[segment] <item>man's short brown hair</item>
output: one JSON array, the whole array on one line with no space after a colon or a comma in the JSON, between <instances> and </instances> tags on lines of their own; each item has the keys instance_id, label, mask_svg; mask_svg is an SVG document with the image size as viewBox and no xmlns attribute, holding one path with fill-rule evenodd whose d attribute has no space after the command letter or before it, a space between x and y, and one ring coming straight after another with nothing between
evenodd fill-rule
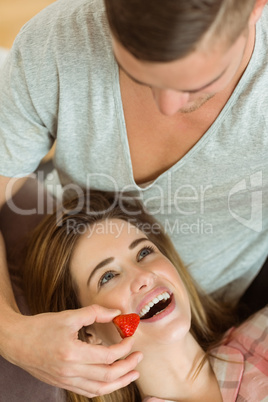
<instances>
[{"instance_id":1,"label":"man's short brown hair","mask_svg":"<svg viewBox=\"0 0 268 402\"><path fill-rule=\"evenodd\" d=\"M156 62L165 62L180 59L195 50L206 35L211 42L223 38L227 44L233 43L238 36L246 29L249 18L255 4L256 0L105 0L108 20L112 32L116 39L133 55L140 60Z\"/></svg>"}]
</instances>

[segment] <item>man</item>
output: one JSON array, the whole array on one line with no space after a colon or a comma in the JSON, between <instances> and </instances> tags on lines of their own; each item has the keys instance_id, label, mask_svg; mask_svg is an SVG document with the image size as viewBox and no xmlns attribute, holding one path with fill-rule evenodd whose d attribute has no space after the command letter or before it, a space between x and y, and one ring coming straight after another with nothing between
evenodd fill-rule
<instances>
[{"instance_id":1,"label":"man","mask_svg":"<svg viewBox=\"0 0 268 402\"><path fill-rule=\"evenodd\" d=\"M10 177L23 177L34 171L54 140L58 139L54 161L64 190L75 185L84 187L134 192L160 221L169 233L179 253L198 283L208 292L236 302L253 282L264 276L265 268L261 269L267 257L267 144L267 69L266 57L268 12L264 0L186 1L143 1L106 0L110 31L101 1L61 0L45 10L24 27L16 41L1 76L0 132L2 137L0 170L1 176L1 206L6 200L6 187L11 195L22 185L24 178L11 183ZM94 349L81 349L74 338L79 328L95 320L111 320L116 313L92 309L26 318L19 314L10 288L2 245L1 318L1 353L6 359L28 371L42 381L89 396L106 393L126 384L138 376L134 370L140 355L131 355L125 360L115 361L131 351L131 341L115 346L113 352L103 349L99 357ZM264 297L256 308L267 302Z\"/></svg>"}]
</instances>

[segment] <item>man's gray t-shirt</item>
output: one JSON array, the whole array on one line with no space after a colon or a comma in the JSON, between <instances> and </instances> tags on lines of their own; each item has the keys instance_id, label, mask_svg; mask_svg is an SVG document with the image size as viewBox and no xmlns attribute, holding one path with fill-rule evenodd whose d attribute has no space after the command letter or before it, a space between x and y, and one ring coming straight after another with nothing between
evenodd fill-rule
<instances>
[{"instance_id":1,"label":"man's gray t-shirt","mask_svg":"<svg viewBox=\"0 0 268 402\"><path fill-rule=\"evenodd\" d=\"M148 209L162 224L171 237L180 255L199 285L210 293L223 290L232 299L240 296L258 272L267 256L268 242L268 172L267 150L268 146L268 65L267 61L268 41L268 6L257 26L254 52L245 72L227 103L214 123L190 151L173 166L155 180L142 186L137 185L134 180L120 91L118 67L113 56L110 37L102 0L60 0L50 6L25 25L18 36L0 77L0 137L0 174L10 177L26 175L34 171L53 143L57 138L54 162L63 186L72 183L97 189L134 191L143 201Z\"/></svg>"}]
</instances>

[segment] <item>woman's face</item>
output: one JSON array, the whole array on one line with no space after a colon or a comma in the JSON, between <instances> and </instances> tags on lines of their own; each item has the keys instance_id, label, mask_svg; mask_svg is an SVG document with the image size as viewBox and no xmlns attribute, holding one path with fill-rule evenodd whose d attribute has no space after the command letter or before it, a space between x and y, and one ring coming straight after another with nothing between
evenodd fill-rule
<instances>
[{"instance_id":1,"label":"woman's face","mask_svg":"<svg viewBox=\"0 0 268 402\"><path fill-rule=\"evenodd\" d=\"M144 233L129 223L118 219L112 219L99 222L79 239L71 260L71 274L78 287L80 302L82 306L97 304L109 308L121 309L122 314L133 313L139 314L141 318L139 326L135 334L136 341L135 345L140 348L142 342L151 342L152 338L162 343L166 343L183 337L189 332L191 317L188 295L177 271L173 265L157 248L147 237ZM109 345L120 340L119 334L112 323L106 324L99 324L95 323L97 334L105 344Z\"/></svg>"}]
</instances>

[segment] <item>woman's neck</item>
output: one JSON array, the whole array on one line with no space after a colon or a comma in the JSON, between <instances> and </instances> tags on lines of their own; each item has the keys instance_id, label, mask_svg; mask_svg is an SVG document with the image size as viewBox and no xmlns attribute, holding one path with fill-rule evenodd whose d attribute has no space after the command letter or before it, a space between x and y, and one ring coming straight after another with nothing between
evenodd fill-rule
<instances>
[{"instance_id":1,"label":"woman's neck","mask_svg":"<svg viewBox=\"0 0 268 402\"><path fill-rule=\"evenodd\" d=\"M154 396L164 399L176 401L185 401L190 402L203 400L216 402L221 401L220 390L215 376L207 359L198 374L198 369L200 364L205 356L205 353L189 333L186 338L178 343L173 343L160 345L156 343L148 344L144 352L144 358L138 368L140 373L140 377L136 383L140 391L143 399L146 396ZM203 394L204 399L200 398Z\"/></svg>"}]
</instances>

